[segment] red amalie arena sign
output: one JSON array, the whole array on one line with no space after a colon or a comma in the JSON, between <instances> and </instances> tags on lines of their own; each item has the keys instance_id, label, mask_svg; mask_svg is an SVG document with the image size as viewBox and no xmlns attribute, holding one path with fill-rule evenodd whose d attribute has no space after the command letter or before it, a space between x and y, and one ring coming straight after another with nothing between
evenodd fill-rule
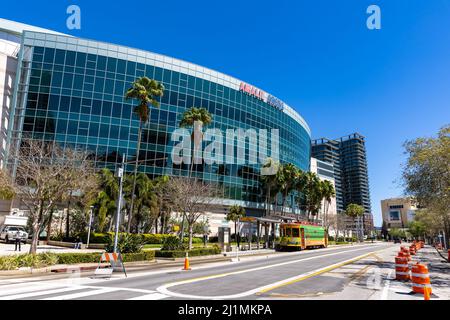
<instances>
[{"instance_id":1,"label":"red amalie arena sign","mask_svg":"<svg viewBox=\"0 0 450 320\"><path fill-rule=\"evenodd\" d=\"M240 91L247 93L247 94L267 103L272 106L280 110L284 110L284 104L282 101L275 97L271 95L248 84L241 82L240 87Z\"/></svg>"}]
</instances>

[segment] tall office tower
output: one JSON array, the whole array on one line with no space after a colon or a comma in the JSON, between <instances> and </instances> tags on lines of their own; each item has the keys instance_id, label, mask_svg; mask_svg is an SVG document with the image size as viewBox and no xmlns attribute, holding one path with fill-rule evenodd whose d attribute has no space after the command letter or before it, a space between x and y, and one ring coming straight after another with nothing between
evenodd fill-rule
<instances>
[{"instance_id":1,"label":"tall office tower","mask_svg":"<svg viewBox=\"0 0 450 320\"><path fill-rule=\"evenodd\" d=\"M373 228L373 220L371 208L368 176L367 161L364 136L355 133L333 140L323 138L312 141L312 156L320 160L332 163L335 169L335 175L338 212L342 212L351 203L355 203L363 206L365 210L363 220L365 233L368 234Z\"/></svg>"},{"instance_id":2,"label":"tall office tower","mask_svg":"<svg viewBox=\"0 0 450 320\"><path fill-rule=\"evenodd\" d=\"M319 160L332 164L334 173L335 188L336 194L336 208L338 213L342 213L345 209L343 199L342 185L341 176L340 161L339 150L339 142L335 140L326 139L325 137L320 139L314 140L312 142L312 149L311 156Z\"/></svg>"}]
</instances>

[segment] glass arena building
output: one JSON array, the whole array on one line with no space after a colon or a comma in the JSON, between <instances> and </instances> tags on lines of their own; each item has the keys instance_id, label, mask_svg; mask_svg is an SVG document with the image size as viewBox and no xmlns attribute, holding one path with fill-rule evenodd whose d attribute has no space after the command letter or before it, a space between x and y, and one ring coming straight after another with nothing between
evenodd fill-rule
<instances>
[{"instance_id":1,"label":"glass arena building","mask_svg":"<svg viewBox=\"0 0 450 320\"><path fill-rule=\"evenodd\" d=\"M132 111L136 101L124 100L124 94L136 78L146 76L162 83L165 89L159 108L152 108L149 122L144 128L139 159L143 160L138 170L153 177L161 175L188 175L189 166L175 166L170 159L174 142L170 140L172 132L178 128L183 112L192 106L205 108L213 115L213 122L207 128L217 128L224 132L228 129L279 130L279 157L281 164L290 162L308 172L310 163L310 129L302 117L284 102L266 92L233 77L184 61L154 53L102 42L82 39L10 21L0 19L0 40L2 44L1 77L9 79L1 84L4 88L2 98L2 164L10 163L7 158L8 146L26 136L55 142L61 145L82 147L89 151L99 168L106 167L115 168L125 153L129 162L136 159L137 140L139 121ZM260 181L260 163L252 164L196 165L194 174L206 181L213 181L223 186L224 196L218 203L217 213L225 213L226 206L237 203L247 208L247 214L260 216L264 207L264 197ZM134 167L131 163L125 170L132 172ZM246 148L253 148L247 139Z\"/></svg>"}]
</instances>

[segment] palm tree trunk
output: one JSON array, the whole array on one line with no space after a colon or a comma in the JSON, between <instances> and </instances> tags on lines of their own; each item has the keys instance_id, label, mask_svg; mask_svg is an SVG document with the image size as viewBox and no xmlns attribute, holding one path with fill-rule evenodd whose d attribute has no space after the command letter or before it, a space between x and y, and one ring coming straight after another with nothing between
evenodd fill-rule
<instances>
[{"instance_id":1,"label":"palm tree trunk","mask_svg":"<svg viewBox=\"0 0 450 320\"><path fill-rule=\"evenodd\" d=\"M134 172L133 185L131 195L131 200L129 216L127 228L127 232L130 233L131 222L133 214L134 198L136 186L136 181L137 173L139 158L141 141L142 131L142 122L140 122L138 133L138 141L137 145L136 158Z\"/></svg>"}]
</instances>

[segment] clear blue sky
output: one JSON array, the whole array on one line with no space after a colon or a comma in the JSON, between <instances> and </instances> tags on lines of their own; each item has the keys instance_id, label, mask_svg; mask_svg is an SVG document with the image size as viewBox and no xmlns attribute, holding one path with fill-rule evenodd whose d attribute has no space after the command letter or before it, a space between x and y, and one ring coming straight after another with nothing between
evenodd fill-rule
<instances>
[{"instance_id":1,"label":"clear blue sky","mask_svg":"<svg viewBox=\"0 0 450 320\"><path fill-rule=\"evenodd\" d=\"M401 165L404 160L402 142L416 137L434 135L442 125L450 122L450 0L349 0L235 1L130 1L33 1L23 0L2 2L1 17L75 35L139 48L175 57L202 65L236 77L255 85L277 96L299 111L312 128L313 137L336 138L356 131L366 136L372 204L376 225L381 225L380 199L403 195L399 182ZM66 28L66 7L74 3L81 7L81 30L71 31ZM368 30L366 26L366 9L372 3L381 7L382 30Z\"/></svg>"}]
</instances>

